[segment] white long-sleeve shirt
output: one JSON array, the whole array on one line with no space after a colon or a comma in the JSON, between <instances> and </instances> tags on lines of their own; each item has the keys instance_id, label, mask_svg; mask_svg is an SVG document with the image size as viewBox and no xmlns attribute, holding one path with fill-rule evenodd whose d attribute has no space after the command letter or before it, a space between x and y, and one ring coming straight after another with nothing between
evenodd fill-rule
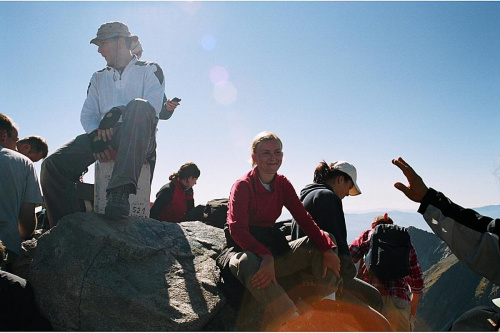
<instances>
[{"instance_id":1,"label":"white long-sleeve shirt","mask_svg":"<svg viewBox=\"0 0 500 333\"><path fill-rule=\"evenodd\" d=\"M107 67L94 73L90 81L87 93L87 97L82 108L80 120L85 132L90 133L99 127L99 123L106 113L116 106L124 106L136 98L141 98L148 101L154 108L158 118L163 102L163 97L165 93L165 82L163 72L159 65L155 63L140 61L134 56L120 76L118 71L111 67Z\"/></svg>"}]
</instances>

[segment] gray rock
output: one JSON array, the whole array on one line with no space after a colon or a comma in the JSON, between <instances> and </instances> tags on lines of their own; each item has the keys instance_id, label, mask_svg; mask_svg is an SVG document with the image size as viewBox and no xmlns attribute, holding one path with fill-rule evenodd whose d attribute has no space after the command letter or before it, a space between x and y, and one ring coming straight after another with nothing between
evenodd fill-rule
<instances>
[{"instance_id":1,"label":"gray rock","mask_svg":"<svg viewBox=\"0 0 500 333\"><path fill-rule=\"evenodd\" d=\"M34 258L29 270L28 278L34 286L37 302L43 314L52 324L56 330L99 331L194 331L202 329L226 302L217 287L219 272L214 261L224 244L223 231L199 222L184 222L180 224L161 222L155 220L131 217L117 221L106 220L103 215L91 213L78 213L63 218L56 227L45 233L39 238Z\"/></svg>"}]
</instances>

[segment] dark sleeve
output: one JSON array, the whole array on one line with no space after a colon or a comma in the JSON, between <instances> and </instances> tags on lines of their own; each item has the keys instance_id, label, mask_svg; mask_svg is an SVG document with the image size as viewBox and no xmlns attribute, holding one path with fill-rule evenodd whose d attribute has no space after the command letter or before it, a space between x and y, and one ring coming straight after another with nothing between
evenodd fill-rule
<instances>
[{"instance_id":1,"label":"dark sleeve","mask_svg":"<svg viewBox=\"0 0 500 333\"><path fill-rule=\"evenodd\" d=\"M154 203L150 210L150 218L157 219L158 219L160 214L164 207L168 205L172 200L175 188L175 185L171 182L161 188L159 192L157 193L155 202Z\"/></svg>"},{"instance_id":2,"label":"dark sleeve","mask_svg":"<svg viewBox=\"0 0 500 333\"><path fill-rule=\"evenodd\" d=\"M173 115L174 111L167 111L165 103L167 102L167 98L165 94L164 93L163 99L162 106L161 110L159 114L159 119L162 120L167 120Z\"/></svg>"},{"instance_id":3,"label":"dark sleeve","mask_svg":"<svg viewBox=\"0 0 500 333\"><path fill-rule=\"evenodd\" d=\"M454 203L442 193L430 188L429 188L422 201L418 211L419 213L424 214L428 206L431 205L437 208L442 212L444 216L448 217L465 226L473 230L483 233L488 231L500 235L500 220L484 216L471 209L464 208Z\"/></svg>"},{"instance_id":4,"label":"dark sleeve","mask_svg":"<svg viewBox=\"0 0 500 333\"><path fill-rule=\"evenodd\" d=\"M303 231L320 250L320 251L324 252L328 250L337 248L336 242L329 237L316 223L308 211L307 211L298 197L291 183L282 175L284 182L284 204L295 220Z\"/></svg>"},{"instance_id":5,"label":"dark sleeve","mask_svg":"<svg viewBox=\"0 0 500 333\"><path fill-rule=\"evenodd\" d=\"M329 233L333 234L340 254L345 255L349 255L349 250L347 242L347 234L344 214L341 200L333 193L327 190L310 192L313 195L307 196L304 200L304 205L307 211L309 212L320 229Z\"/></svg>"}]
</instances>

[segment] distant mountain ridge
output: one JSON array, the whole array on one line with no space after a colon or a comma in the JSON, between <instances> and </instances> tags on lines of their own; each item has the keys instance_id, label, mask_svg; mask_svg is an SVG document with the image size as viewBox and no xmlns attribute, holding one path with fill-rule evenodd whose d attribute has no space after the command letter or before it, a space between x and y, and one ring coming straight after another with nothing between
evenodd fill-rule
<instances>
[{"instance_id":1,"label":"distant mountain ridge","mask_svg":"<svg viewBox=\"0 0 500 333\"><path fill-rule=\"evenodd\" d=\"M425 231L432 232L430 228L422 217L422 215L417 212L406 212L395 210L389 211L377 211L365 213L346 213L345 217L348 235L348 242L351 243L356 238L365 230L371 228L371 224L375 216L387 213L393 219L394 223L404 227L409 227L411 226ZM500 205L490 205L477 208L472 208L480 214L494 218L500 218Z\"/></svg>"},{"instance_id":2,"label":"distant mountain ridge","mask_svg":"<svg viewBox=\"0 0 500 333\"><path fill-rule=\"evenodd\" d=\"M408 227L412 243L416 250L420 265L424 274L424 293L418 308L415 331L448 331L452 324L458 317L474 307L482 305L490 307L495 307L491 299L500 298L500 287L494 284L461 264L445 243L434 234L419 212L406 212L393 210L391 211L377 211L357 214L351 213L345 214L349 244L365 230L369 229L375 216L388 213L395 223L401 226ZM482 215L494 218L500 218L500 205L490 205L473 209Z\"/></svg>"},{"instance_id":3,"label":"distant mountain ridge","mask_svg":"<svg viewBox=\"0 0 500 333\"><path fill-rule=\"evenodd\" d=\"M434 234L421 215L417 212L387 211L397 225L408 227L412 243L416 250L421 268L424 274L424 293L418 308L415 331L448 331L452 324L458 317L474 307L482 305L490 307L494 307L492 299L500 297L500 287L494 284L461 264L445 243ZM348 243L352 242L362 231L370 228L374 217L386 212L373 212L360 214L345 214L348 233ZM500 205L490 205L473 209L482 215L494 218L500 218Z\"/></svg>"},{"instance_id":4,"label":"distant mountain ridge","mask_svg":"<svg viewBox=\"0 0 500 333\"><path fill-rule=\"evenodd\" d=\"M412 242L416 250L424 275L424 281L425 287L423 296L420 302L417 314L416 331L447 331L455 320L465 312L479 305L494 307L492 299L500 297L500 287L495 285L485 278L462 265L446 245L434 234L411 227L409 231ZM486 215L481 208L476 210ZM490 211L495 213L495 209Z\"/></svg>"}]
</instances>

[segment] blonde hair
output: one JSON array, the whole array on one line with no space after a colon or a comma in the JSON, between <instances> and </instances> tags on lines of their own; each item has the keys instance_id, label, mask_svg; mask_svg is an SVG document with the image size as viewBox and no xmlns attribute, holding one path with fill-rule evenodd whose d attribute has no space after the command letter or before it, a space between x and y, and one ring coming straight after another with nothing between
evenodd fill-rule
<instances>
[{"instance_id":1,"label":"blonde hair","mask_svg":"<svg viewBox=\"0 0 500 333\"><path fill-rule=\"evenodd\" d=\"M269 140L278 140L280 145L281 150L283 147L282 141L280 139L277 135L271 132L267 131L263 131L261 132L255 136L252 142L251 149L252 154L256 154L257 148L258 145L262 142ZM253 158L251 159L252 167L256 167L256 163Z\"/></svg>"}]
</instances>

